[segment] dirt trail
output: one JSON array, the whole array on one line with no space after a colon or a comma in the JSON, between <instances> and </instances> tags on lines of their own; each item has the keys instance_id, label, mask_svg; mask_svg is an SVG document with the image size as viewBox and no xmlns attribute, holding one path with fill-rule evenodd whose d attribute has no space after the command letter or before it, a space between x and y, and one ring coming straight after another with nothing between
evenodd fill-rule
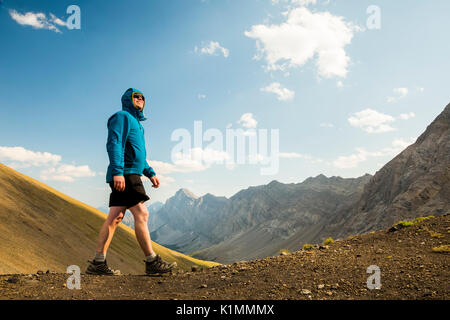
<instances>
[{"instance_id":1,"label":"dirt trail","mask_svg":"<svg viewBox=\"0 0 450 320\"><path fill-rule=\"evenodd\" d=\"M315 247L310 250L302 250L279 256L188 272L177 271L172 274L150 277L138 275L124 275L116 277L104 277L81 274L81 290L68 289L66 283L69 274L44 273L40 274L0 275L0 299L192 299L196 300L227 299L407 299L450 299L449 253L434 253L433 248L449 244L450 233L450 215L433 218L393 231L386 230L354 237L332 243L327 246ZM368 290L367 285L368 274L367 268L373 264L380 268L381 289Z\"/></svg>"}]
</instances>

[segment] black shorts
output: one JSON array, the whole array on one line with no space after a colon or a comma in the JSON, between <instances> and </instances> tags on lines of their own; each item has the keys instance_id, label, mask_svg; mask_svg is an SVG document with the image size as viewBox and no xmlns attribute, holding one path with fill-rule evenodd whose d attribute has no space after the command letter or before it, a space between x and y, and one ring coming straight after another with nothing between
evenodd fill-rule
<instances>
[{"instance_id":1,"label":"black shorts","mask_svg":"<svg viewBox=\"0 0 450 320\"><path fill-rule=\"evenodd\" d=\"M109 203L109 207L114 206L125 206L127 209L143 201L144 202L151 198L146 194L144 186L141 180L141 176L137 174L132 174L128 175L124 175L125 181L125 191L119 191L114 188L114 181L109 182L112 191L110 195Z\"/></svg>"}]
</instances>

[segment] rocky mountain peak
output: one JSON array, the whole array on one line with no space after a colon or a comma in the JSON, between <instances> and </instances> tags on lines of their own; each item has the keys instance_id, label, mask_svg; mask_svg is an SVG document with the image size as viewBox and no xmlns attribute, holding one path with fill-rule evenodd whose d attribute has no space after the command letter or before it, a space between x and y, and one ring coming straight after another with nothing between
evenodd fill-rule
<instances>
[{"instance_id":1,"label":"rocky mountain peak","mask_svg":"<svg viewBox=\"0 0 450 320\"><path fill-rule=\"evenodd\" d=\"M189 190L185 188L181 188L175 193L175 197L178 198L187 198L185 197L192 199L196 199L199 197L194 194L194 193Z\"/></svg>"},{"instance_id":2,"label":"rocky mountain peak","mask_svg":"<svg viewBox=\"0 0 450 320\"><path fill-rule=\"evenodd\" d=\"M307 184L310 183L325 183L329 180L328 179L324 174L320 174L315 177L309 177L303 181Z\"/></svg>"},{"instance_id":3,"label":"rocky mountain peak","mask_svg":"<svg viewBox=\"0 0 450 320\"><path fill-rule=\"evenodd\" d=\"M276 180L272 180L267 186L271 187L279 185L282 185L282 183L280 183L280 182Z\"/></svg>"},{"instance_id":4,"label":"rocky mountain peak","mask_svg":"<svg viewBox=\"0 0 450 320\"><path fill-rule=\"evenodd\" d=\"M448 130L450 122L450 104L448 104L444 109L417 139L416 144L419 144L426 140L429 137L433 135L441 135Z\"/></svg>"}]
</instances>

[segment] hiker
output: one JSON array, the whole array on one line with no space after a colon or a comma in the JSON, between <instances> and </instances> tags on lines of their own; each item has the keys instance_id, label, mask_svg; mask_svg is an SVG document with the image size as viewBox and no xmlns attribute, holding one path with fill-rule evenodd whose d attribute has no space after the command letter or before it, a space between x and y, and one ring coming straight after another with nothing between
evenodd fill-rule
<instances>
[{"instance_id":1,"label":"hiker","mask_svg":"<svg viewBox=\"0 0 450 320\"><path fill-rule=\"evenodd\" d=\"M106 254L116 228L123 218L127 209L133 214L135 234L138 242L145 255L145 274L164 273L169 272L176 266L176 262L169 264L153 251L148 226L148 211L144 202L150 199L146 193L141 178L142 174L149 178L154 188L158 188L160 184L155 172L147 163L144 135L144 129L140 122L146 120L144 115L145 97L139 90L130 88L122 95L122 110L117 112L110 117L107 122L108 136L106 145L110 163L107 170L106 181L110 185L111 191L109 202L109 214L100 231L95 257L86 270L86 274L105 275L116 275L121 272L109 268L106 259Z\"/></svg>"}]
</instances>

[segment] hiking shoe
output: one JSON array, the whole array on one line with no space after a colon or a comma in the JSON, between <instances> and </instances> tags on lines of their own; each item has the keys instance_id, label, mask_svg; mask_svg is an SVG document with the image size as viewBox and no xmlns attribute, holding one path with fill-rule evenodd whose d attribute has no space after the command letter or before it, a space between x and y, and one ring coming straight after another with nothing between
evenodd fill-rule
<instances>
[{"instance_id":1,"label":"hiking shoe","mask_svg":"<svg viewBox=\"0 0 450 320\"><path fill-rule=\"evenodd\" d=\"M107 264L106 260L103 262L97 262L94 260L92 261L87 261L91 263L90 264L86 270L86 274L97 275L109 275L113 276L116 275L120 275L120 270L114 270L109 268Z\"/></svg>"},{"instance_id":2,"label":"hiking shoe","mask_svg":"<svg viewBox=\"0 0 450 320\"><path fill-rule=\"evenodd\" d=\"M153 261L149 262L145 260L144 260L146 264L146 274L148 275L162 273L166 273L172 271L172 270L176 265L177 267L177 263L175 262L169 264L162 260L162 259L158 254L154 259Z\"/></svg>"}]
</instances>

